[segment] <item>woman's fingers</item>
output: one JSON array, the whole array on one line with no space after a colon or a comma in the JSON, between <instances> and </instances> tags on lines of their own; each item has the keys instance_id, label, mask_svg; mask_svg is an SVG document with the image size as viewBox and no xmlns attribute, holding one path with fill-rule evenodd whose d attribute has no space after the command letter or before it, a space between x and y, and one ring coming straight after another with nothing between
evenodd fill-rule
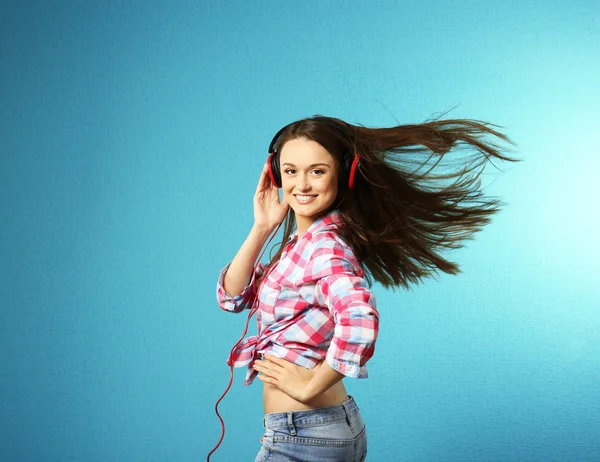
<instances>
[{"instance_id":1,"label":"woman's fingers","mask_svg":"<svg viewBox=\"0 0 600 462\"><path fill-rule=\"evenodd\" d=\"M266 358L266 355L264 360L256 362L259 364L259 365L267 370L272 371L279 371L282 367L283 366L279 364Z\"/></svg>"},{"instance_id":2,"label":"woman's fingers","mask_svg":"<svg viewBox=\"0 0 600 462\"><path fill-rule=\"evenodd\" d=\"M266 164L265 164L261 173L258 184L257 183L256 193L262 192L270 186L270 181L269 176L267 170Z\"/></svg>"},{"instance_id":3,"label":"woman's fingers","mask_svg":"<svg viewBox=\"0 0 600 462\"><path fill-rule=\"evenodd\" d=\"M264 225L275 226L281 223L288 211L288 205L284 200L280 200L279 193L279 189L271 182L267 164L265 164L261 173L254 197L254 212L255 222Z\"/></svg>"},{"instance_id":4,"label":"woman's fingers","mask_svg":"<svg viewBox=\"0 0 600 462\"><path fill-rule=\"evenodd\" d=\"M270 362L278 366L283 367L288 364L289 364L289 361L284 360L274 356L266 354L267 355L264 355L265 360Z\"/></svg>"},{"instance_id":5,"label":"woman's fingers","mask_svg":"<svg viewBox=\"0 0 600 462\"><path fill-rule=\"evenodd\" d=\"M255 361L253 368L258 372L272 378L275 378L279 376L282 369L272 363L269 364L269 362L265 360L262 361Z\"/></svg>"},{"instance_id":6,"label":"woman's fingers","mask_svg":"<svg viewBox=\"0 0 600 462\"><path fill-rule=\"evenodd\" d=\"M262 361L255 361L254 365L254 369L265 377L279 381L288 377L300 377L306 381L310 381L313 377L317 369L308 369L286 360L266 354Z\"/></svg>"}]
</instances>

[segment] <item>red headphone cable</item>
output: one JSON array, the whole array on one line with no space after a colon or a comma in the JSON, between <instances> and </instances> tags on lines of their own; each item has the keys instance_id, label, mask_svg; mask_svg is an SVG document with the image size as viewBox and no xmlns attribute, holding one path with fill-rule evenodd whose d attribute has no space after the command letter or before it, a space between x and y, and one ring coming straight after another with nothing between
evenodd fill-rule
<instances>
[{"instance_id":1,"label":"red headphone cable","mask_svg":"<svg viewBox=\"0 0 600 462\"><path fill-rule=\"evenodd\" d=\"M211 455L217 450L224 438L225 432L225 424L218 410L219 403L221 402L231 388L234 376L234 363L231 358L235 350L243 340L248 330L250 320L258 309L258 295L256 291L256 280L255 278L258 265L268 246L281 227L282 221L277 227L272 235L265 245L261 253L255 262L253 269L252 278L255 297L247 319L245 329L241 337L233 347L229 355L230 363L230 377L228 385L224 392L215 404L215 412L221 423L222 429L222 434L217 444L207 456L207 462L210 462Z\"/></svg>"}]
</instances>

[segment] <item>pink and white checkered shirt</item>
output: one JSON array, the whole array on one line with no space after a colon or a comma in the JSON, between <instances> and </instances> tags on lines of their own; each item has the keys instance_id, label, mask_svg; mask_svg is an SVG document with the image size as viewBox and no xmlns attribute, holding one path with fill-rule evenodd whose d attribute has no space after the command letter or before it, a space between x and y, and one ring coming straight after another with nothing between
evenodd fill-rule
<instances>
[{"instance_id":1,"label":"pink and white checkered shirt","mask_svg":"<svg viewBox=\"0 0 600 462\"><path fill-rule=\"evenodd\" d=\"M287 244L279 262L263 280L258 290L257 335L246 337L226 362L237 367L248 365L244 386L251 384L258 373L253 369L254 361L262 354L270 354L310 369L323 359L334 369L347 376L357 378L366 378L368 374L365 364L373 355L378 332L379 316L374 295L367 287L363 269L351 249L337 234L336 230L341 223L339 212L335 210L314 222L300 238L294 233ZM217 299L221 308L226 311L238 313L252 308L255 297L252 279L241 293L232 298L222 286L228 265L221 271L217 286ZM266 265L260 264L254 277L260 277Z\"/></svg>"}]
</instances>

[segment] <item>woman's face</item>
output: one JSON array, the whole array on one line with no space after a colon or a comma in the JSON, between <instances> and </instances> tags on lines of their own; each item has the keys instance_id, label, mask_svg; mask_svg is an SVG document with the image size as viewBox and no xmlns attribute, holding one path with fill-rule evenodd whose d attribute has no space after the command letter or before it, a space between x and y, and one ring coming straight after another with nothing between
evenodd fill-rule
<instances>
[{"instance_id":1,"label":"woman's face","mask_svg":"<svg viewBox=\"0 0 600 462\"><path fill-rule=\"evenodd\" d=\"M334 158L325 148L315 141L304 138L297 138L286 142L280 150L280 166L283 197L295 212L299 236L333 204L337 196L338 184L338 165Z\"/></svg>"}]
</instances>

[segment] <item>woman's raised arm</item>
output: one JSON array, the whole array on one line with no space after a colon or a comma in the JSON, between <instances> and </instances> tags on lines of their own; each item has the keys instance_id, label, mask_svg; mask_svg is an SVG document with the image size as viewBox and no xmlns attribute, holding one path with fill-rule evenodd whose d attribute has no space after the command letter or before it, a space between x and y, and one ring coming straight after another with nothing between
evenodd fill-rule
<instances>
[{"instance_id":1,"label":"woman's raised arm","mask_svg":"<svg viewBox=\"0 0 600 462\"><path fill-rule=\"evenodd\" d=\"M232 261L226 273L223 285L226 291L232 296L239 294L248 284L251 277L255 261L269 236L278 224L282 222L288 210L288 204L284 201L280 202L278 190L271 182L268 175L267 165L264 164L254 197L254 224L248 236Z\"/></svg>"}]
</instances>

